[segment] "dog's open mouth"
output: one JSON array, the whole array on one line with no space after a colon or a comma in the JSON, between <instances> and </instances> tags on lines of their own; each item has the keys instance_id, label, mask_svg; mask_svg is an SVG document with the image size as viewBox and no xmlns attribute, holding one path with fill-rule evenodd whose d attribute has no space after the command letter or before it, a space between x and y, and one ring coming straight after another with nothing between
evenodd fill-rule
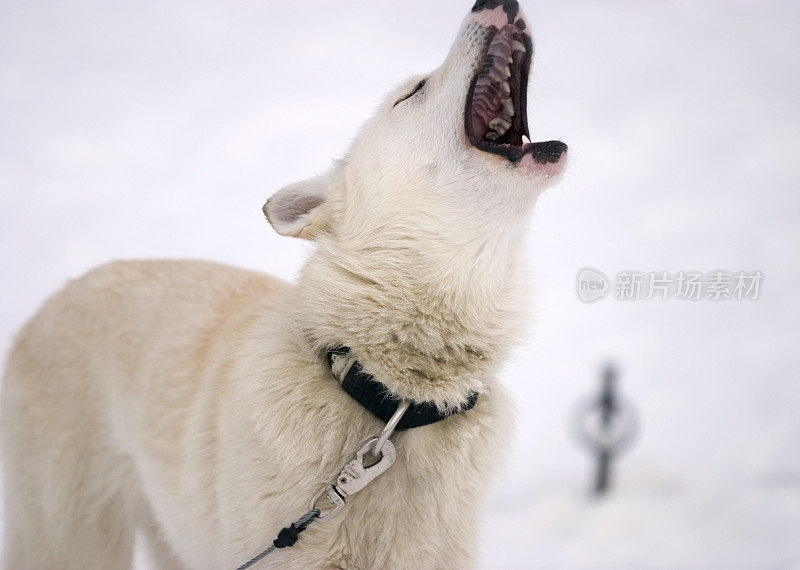
<instances>
[{"instance_id":1,"label":"dog's open mouth","mask_svg":"<svg viewBox=\"0 0 800 570\"><path fill-rule=\"evenodd\" d=\"M503 156L512 162L517 162L529 153L535 161L542 164L558 162L568 146L560 141L531 143L527 120L527 85L532 56L532 43L529 35L525 31L525 21L520 19L515 23L505 25L494 33L489 42L483 62L471 84L467 99L465 115L466 131L471 144L481 150Z\"/></svg>"}]
</instances>

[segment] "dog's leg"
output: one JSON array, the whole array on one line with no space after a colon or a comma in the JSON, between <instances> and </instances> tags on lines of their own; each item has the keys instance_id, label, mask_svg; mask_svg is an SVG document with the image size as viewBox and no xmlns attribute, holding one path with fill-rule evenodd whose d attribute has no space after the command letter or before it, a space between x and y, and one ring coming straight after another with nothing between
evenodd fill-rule
<instances>
[{"instance_id":1,"label":"dog's leg","mask_svg":"<svg viewBox=\"0 0 800 570\"><path fill-rule=\"evenodd\" d=\"M70 387L84 382L68 375L59 376L32 356L18 352L10 358L9 368L3 382L1 426L3 453L4 512L5 532L3 551L3 567L8 570L91 569L125 569L131 567L134 535L129 505L129 464L109 451L99 434L104 432L90 402L92 391L80 394Z\"/></svg>"}]
</instances>

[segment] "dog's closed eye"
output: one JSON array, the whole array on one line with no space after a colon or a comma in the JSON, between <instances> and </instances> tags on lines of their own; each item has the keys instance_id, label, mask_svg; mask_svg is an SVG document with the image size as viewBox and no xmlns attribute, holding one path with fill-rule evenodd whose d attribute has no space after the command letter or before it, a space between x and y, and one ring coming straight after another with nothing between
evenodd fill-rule
<instances>
[{"instance_id":1,"label":"dog's closed eye","mask_svg":"<svg viewBox=\"0 0 800 570\"><path fill-rule=\"evenodd\" d=\"M427 81L427 78L420 81L411 92L404 96L394 103L393 108L399 104L409 99L415 95L423 88Z\"/></svg>"}]
</instances>

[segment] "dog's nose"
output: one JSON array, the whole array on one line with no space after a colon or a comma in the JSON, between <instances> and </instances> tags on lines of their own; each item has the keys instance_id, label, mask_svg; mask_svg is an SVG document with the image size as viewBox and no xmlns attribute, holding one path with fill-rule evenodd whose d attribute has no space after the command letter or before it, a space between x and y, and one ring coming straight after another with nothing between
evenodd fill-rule
<instances>
[{"instance_id":1,"label":"dog's nose","mask_svg":"<svg viewBox=\"0 0 800 570\"><path fill-rule=\"evenodd\" d=\"M519 3L515 0L477 0L472 9L473 12L479 12L485 9L492 9L502 5L505 12L512 14L516 14L519 9Z\"/></svg>"}]
</instances>

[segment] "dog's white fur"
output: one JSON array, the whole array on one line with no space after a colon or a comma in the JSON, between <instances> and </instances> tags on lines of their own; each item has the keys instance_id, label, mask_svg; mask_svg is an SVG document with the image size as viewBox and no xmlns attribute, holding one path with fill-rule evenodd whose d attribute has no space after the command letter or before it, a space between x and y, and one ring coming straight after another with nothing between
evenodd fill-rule
<instances>
[{"instance_id":1,"label":"dog's white fur","mask_svg":"<svg viewBox=\"0 0 800 570\"><path fill-rule=\"evenodd\" d=\"M4 375L2 425L6 518L4 564L6 569L129 568L136 529L141 530L161 568L235 568L265 547L279 529L306 512L311 495L334 478L361 441L381 431L381 423L339 388L322 356L326 347L349 345L364 367L399 397L457 406L471 389L481 393L475 409L432 425L395 434L398 458L393 468L349 500L345 512L329 523L312 525L294 547L274 552L263 564L283 568L467 568L473 563L479 511L511 428L509 400L493 377L518 335L524 285L521 244L532 206L539 192L557 178L559 167L512 168L503 158L471 148L464 133L464 96L481 57L483 32L497 12L469 14L446 61L415 96L393 105L420 81L415 77L390 94L358 136L348 154L325 175L280 190L264 208L277 231L318 241L295 287L268 276L205 262L155 261L117 262L95 269L51 297L19 333Z\"/></svg>"}]
</instances>

